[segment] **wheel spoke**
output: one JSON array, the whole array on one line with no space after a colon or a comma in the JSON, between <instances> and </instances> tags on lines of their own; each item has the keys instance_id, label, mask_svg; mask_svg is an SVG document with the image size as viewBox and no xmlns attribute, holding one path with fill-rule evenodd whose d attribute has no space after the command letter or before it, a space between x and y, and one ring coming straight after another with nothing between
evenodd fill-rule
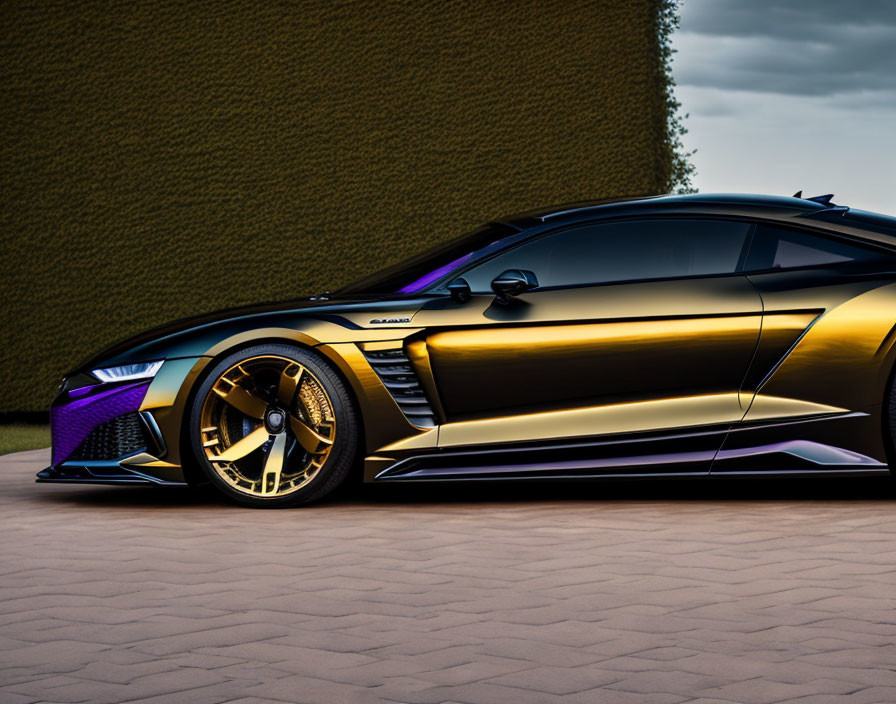
<instances>
[{"instance_id":1,"label":"wheel spoke","mask_svg":"<svg viewBox=\"0 0 896 704\"><path fill-rule=\"evenodd\" d=\"M282 432L275 436L273 445L270 450L266 459L260 482L260 494L265 495L276 494L279 490L281 475L283 469L286 441L286 434Z\"/></svg>"},{"instance_id":2,"label":"wheel spoke","mask_svg":"<svg viewBox=\"0 0 896 704\"><path fill-rule=\"evenodd\" d=\"M327 449L333 444L332 440L322 435L303 422L293 415L290 415L290 423L292 430L301 446L308 452L312 454L317 454L323 451L320 446L326 446L322 449Z\"/></svg>"},{"instance_id":3,"label":"wheel spoke","mask_svg":"<svg viewBox=\"0 0 896 704\"><path fill-rule=\"evenodd\" d=\"M218 455L208 458L212 461L233 461L244 457L261 446L269 439L269 435L266 429L262 426L253 431Z\"/></svg>"},{"instance_id":4,"label":"wheel spoke","mask_svg":"<svg viewBox=\"0 0 896 704\"><path fill-rule=\"evenodd\" d=\"M227 389L222 389L217 387L213 390L227 403L251 418L261 420L264 416L267 406L266 402L256 397L244 388L226 378L221 380L231 386Z\"/></svg>"},{"instance_id":5,"label":"wheel spoke","mask_svg":"<svg viewBox=\"0 0 896 704\"><path fill-rule=\"evenodd\" d=\"M333 404L324 386L311 367L276 352L263 351L237 361L217 375L202 404L199 421L200 452L206 459L215 481L219 479L239 494L270 500L299 492L323 470L333 450L337 427ZM285 416L282 423L277 414Z\"/></svg>"},{"instance_id":6,"label":"wheel spoke","mask_svg":"<svg viewBox=\"0 0 896 704\"><path fill-rule=\"evenodd\" d=\"M291 410L294 397L304 371L303 366L296 364L290 364L282 371L278 388L278 400L287 410Z\"/></svg>"}]
</instances>

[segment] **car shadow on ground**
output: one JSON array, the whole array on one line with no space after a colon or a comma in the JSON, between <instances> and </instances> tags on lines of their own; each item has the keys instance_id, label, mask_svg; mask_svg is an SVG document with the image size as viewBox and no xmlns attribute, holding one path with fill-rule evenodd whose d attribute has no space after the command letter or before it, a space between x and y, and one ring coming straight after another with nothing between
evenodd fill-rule
<instances>
[{"instance_id":1,"label":"car shadow on ground","mask_svg":"<svg viewBox=\"0 0 896 704\"><path fill-rule=\"evenodd\" d=\"M543 482L513 482L422 483L398 485L356 485L340 491L326 501L314 505L387 506L398 508L403 505L441 504L587 502L598 504L634 502L791 502L896 501L896 482L887 477L815 478L786 479L757 477L745 479L740 478ZM99 507L223 507L233 505L210 486L192 488L83 486L76 491L54 491L49 487L37 492L37 500L49 503L63 503Z\"/></svg>"}]
</instances>

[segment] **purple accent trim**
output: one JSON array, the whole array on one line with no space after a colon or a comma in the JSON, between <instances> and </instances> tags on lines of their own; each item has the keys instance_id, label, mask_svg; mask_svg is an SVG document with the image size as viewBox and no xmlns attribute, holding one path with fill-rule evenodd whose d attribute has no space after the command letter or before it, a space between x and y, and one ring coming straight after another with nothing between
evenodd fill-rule
<instances>
[{"instance_id":1,"label":"purple accent trim","mask_svg":"<svg viewBox=\"0 0 896 704\"><path fill-rule=\"evenodd\" d=\"M446 275L470 259L474 253L468 253L457 259L430 272L413 282L400 289L397 293L413 293L421 290L430 284Z\"/></svg>"},{"instance_id":2,"label":"purple accent trim","mask_svg":"<svg viewBox=\"0 0 896 704\"><path fill-rule=\"evenodd\" d=\"M68 395L70 399L75 399L86 395L90 393L95 390L95 384L93 385L85 386L68 391Z\"/></svg>"},{"instance_id":3,"label":"purple accent trim","mask_svg":"<svg viewBox=\"0 0 896 704\"><path fill-rule=\"evenodd\" d=\"M90 389L100 389L91 395L84 396L63 405L55 406L50 409L50 417L53 451L53 466L57 465L69 457L94 428L120 415L139 410L150 383L146 381L107 388L100 384Z\"/></svg>"},{"instance_id":4,"label":"purple accent trim","mask_svg":"<svg viewBox=\"0 0 896 704\"><path fill-rule=\"evenodd\" d=\"M708 464L716 454L714 450L632 456L534 462L521 462L517 464L474 465L468 466L460 465L444 467L423 467L406 472L400 471L400 465L396 465L379 474L375 479L383 479L454 475L475 475L541 473L545 476L560 475L566 471L601 470L651 465L683 464L704 462Z\"/></svg>"},{"instance_id":5,"label":"purple accent trim","mask_svg":"<svg viewBox=\"0 0 896 704\"><path fill-rule=\"evenodd\" d=\"M883 466L877 460L845 449L806 440L790 440L761 446L728 449L722 450L717 455L717 460L722 460L778 453L783 453L798 457L818 465L858 465Z\"/></svg>"}]
</instances>

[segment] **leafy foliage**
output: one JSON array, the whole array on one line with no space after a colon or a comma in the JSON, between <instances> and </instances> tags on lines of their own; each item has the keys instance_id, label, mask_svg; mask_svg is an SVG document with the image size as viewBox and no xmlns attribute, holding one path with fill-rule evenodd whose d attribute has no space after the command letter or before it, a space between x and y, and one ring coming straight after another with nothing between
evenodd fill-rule
<instances>
[{"instance_id":1,"label":"leafy foliage","mask_svg":"<svg viewBox=\"0 0 896 704\"><path fill-rule=\"evenodd\" d=\"M672 73L672 60L674 52L671 46L671 36L679 26L679 8L682 0L661 0L658 16L660 51L664 81L667 121L667 133L666 140L670 148L671 156L671 166L666 191L680 193L694 193L693 179L697 170L689 158L697 151L686 152L681 138L689 132L683 123L688 115L680 115L681 104L674 96L675 83Z\"/></svg>"}]
</instances>

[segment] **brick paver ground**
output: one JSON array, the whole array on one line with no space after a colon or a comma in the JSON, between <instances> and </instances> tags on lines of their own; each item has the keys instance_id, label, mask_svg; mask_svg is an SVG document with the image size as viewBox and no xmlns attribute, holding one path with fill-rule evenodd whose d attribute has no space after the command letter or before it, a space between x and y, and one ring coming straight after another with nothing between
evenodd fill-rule
<instances>
[{"instance_id":1,"label":"brick paver ground","mask_svg":"<svg viewBox=\"0 0 896 704\"><path fill-rule=\"evenodd\" d=\"M767 484L639 483L502 490L374 487L327 505L292 511L247 511L195 492L35 485L32 474L48 463L46 450L0 457L0 700L4 704L35 702L370 702L655 703L896 702L896 495L884 481Z\"/></svg>"}]
</instances>

